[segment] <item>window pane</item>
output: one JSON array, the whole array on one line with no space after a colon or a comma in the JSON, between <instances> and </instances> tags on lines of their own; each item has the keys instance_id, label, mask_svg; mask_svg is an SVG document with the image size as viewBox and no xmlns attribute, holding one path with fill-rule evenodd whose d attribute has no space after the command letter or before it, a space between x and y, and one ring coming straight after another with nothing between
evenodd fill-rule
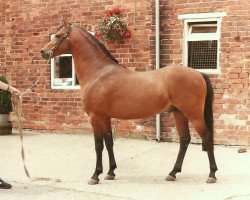
<instances>
[{"instance_id":1,"label":"window pane","mask_svg":"<svg viewBox=\"0 0 250 200\"><path fill-rule=\"evenodd\" d=\"M217 27L215 26L193 26L192 29L192 33L216 33L217 29Z\"/></svg>"},{"instance_id":2,"label":"window pane","mask_svg":"<svg viewBox=\"0 0 250 200\"><path fill-rule=\"evenodd\" d=\"M188 44L188 66L195 69L217 69L217 40L213 40L211 41L189 41Z\"/></svg>"},{"instance_id":3,"label":"window pane","mask_svg":"<svg viewBox=\"0 0 250 200\"><path fill-rule=\"evenodd\" d=\"M59 78L72 78L72 56L62 56L64 57L59 57L59 61L58 65L59 69Z\"/></svg>"}]
</instances>

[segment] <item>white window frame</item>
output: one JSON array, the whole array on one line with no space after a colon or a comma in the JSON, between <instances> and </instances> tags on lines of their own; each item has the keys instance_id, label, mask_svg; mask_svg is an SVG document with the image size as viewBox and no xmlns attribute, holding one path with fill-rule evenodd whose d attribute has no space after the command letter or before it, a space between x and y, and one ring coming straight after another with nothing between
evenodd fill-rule
<instances>
[{"instance_id":1,"label":"white window frame","mask_svg":"<svg viewBox=\"0 0 250 200\"><path fill-rule=\"evenodd\" d=\"M221 28L222 16L226 16L226 12L219 12L215 13L205 13L191 14L187 14L179 15L178 18L179 19L183 20L184 26L184 32L183 45L184 49L183 54L183 62L184 66L188 66L188 41L196 41L213 40L217 40L217 65L216 69L195 69L197 70L204 73L211 74L217 74L221 73L220 66L220 44ZM205 34L195 33L189 34L191 33L191 29L189 25L189 24L193 22L196 22L194 23L201 22L217 22L217 29L216 33L207 33Z\"/></svg>"},{"instance_id":2,"label":"white window frame","mask_svg":"<svg viewBox=\"0 0 250 200\"><path fill-rule=\"evenodd\" d=\"M54 85L56 77L55 79L55 58L51 58L51 89L62 89L66 90L71 89L69 90L73 89L77 90L80 89L80 85L76 85L76 76L74 62L73 58L71 54L63 54L59 56L56 57L60 57L71 56L72 58L72 78L68 78L68 79L72 79L73 84L72 86L64 85L65 84L59 85ZM61 79L63 78L59 78L57 79Z\"/></svg>"}]
</instances>

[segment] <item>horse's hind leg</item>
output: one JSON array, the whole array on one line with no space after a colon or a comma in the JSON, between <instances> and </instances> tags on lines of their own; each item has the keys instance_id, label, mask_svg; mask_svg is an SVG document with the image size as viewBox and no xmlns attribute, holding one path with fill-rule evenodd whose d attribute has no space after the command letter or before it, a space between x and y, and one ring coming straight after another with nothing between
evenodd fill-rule
<instances>
[{"instance_id":1,"label":"horse's hind leg","mask_svg":"<svg viewBox=\"0 0 250 200\"><path fill-rule=\"evenodd\" d=\"M209 176L206 182L209 183L215 183L217 179L216 180L215 172L217 171L217 167L214 154L213 141L212 133L209 131L202 117L198 120L191 120L191 122L199 135L202 139L202 142L207 152L210 166L210 171Z\"/></svg>"},{"instance_id":2,"label":"horse's hind leg","mask_svg":"<svg viewBox=\"0 0 250 200\"><path fill-rule=\"evenodd\" d=\"M184 116L182 112L178 111L175 111L174 114L177 129L179 136L180 143L180 147L177 159L173 169L169 174L166 179L168 181L174 181L176 178L176 174L177 172L181 172L183 162L186 152L187 149L190 142L191 138L188 125L188 119Z\"/></svg>"},{"instance_id":3,"label":"horse's hind leg","mask_svg":"<svg viewBox=\"0 0 250 200\"><path fill-rule=\"evenodd\" d=\"M109 122L109 126L108 135L107 133L104 137L106 148L108 152L109 158L109 170L106 176L105 175L105 180L113 180L115 176L114 170L115 170L117 166L116 163L113 150L113 143L114 145L113 141L112 130L110 120Z\"/></svg>"}]
</instances>

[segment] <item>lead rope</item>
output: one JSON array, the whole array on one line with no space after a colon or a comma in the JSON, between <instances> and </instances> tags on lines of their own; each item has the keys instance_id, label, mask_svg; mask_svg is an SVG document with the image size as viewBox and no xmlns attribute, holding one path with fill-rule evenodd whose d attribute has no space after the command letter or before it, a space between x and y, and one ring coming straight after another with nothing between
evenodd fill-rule
<instances>
[{"instance_id":1,"label":"lead rope","mask_svg":"<svg viewBox=\"0 0 250 200\"><path fill-rule=\"evenodd\" d=\"M37 181L41 180L44 181L48 181L61 182L61 180L60 179L56 179L43 177L37 177L31 178L30 174L29 173L27 166L26 168L25 154L24 147L24 143L23 139L24 137L22 127L22 120L21 122L22 114L22 96L32 89L39 81L45 72L46 67L50 60L50 58L49 58L44 67L40 75L36 81L26 90L20 95L18 95L18 99L16 113L18 117L18 127L21 144L21 152L22 160L24 168L25 173L28 178L33 181Z\"/></svg>"}]
</instances>

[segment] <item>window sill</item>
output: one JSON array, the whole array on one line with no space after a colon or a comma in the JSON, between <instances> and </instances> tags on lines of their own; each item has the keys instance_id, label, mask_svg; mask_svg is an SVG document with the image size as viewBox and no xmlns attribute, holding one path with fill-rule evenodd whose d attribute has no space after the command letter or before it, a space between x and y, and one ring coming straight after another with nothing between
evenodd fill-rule
<instances>
[{"instance_id":1,"label":"window sill","mask_svg":"<svg viewBox=\"0 0 250 200\"><path fill-rule=\"evenodd\" d=\"M51 86L51 89L67 90L80 90L80 86Z\"/></svg>"},{"instance_id":2,"label":"window sill","mask_svg":"<svg viewBox=\"0 0 250 200\"><path fill-rule=\"evenodd\" d=\"M218 74L221 74L221 70L217 69L195 69L198 71L202 73L209 74L216 74L214 75Z\"/></svg>"}]
</instances>

